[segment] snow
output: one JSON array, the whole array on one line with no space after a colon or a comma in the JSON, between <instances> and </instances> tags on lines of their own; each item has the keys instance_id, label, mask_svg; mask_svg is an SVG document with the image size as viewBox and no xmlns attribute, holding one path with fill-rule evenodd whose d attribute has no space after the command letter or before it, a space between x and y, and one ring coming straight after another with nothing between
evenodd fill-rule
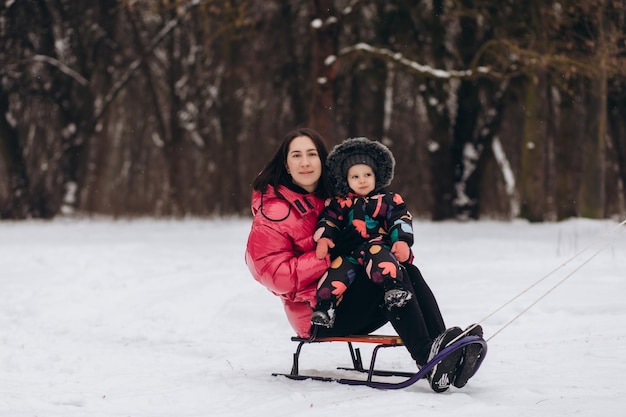
<instances>
[{"instance_id":1,"label":"snow","mask_svg":"<svg viewBox=\"0 0 626 417\"><path fill-rule=\"evenodd\" d=\"M417 262L437 296L448 325L466 326L482 319L490 350L480 371L466 387L435 395L424 380L397 392L311 381L298 382L271 376L271 372L288 372L295 346L279 300L252 279L242 260L250 219L114 221L99 219L44 222L0 222L0 417L142 416L250 416L397 415L444 416L479 415L483 417L522 416L620 415L626 406L626 361L622 358L626 347L626 226L616 227L618 222L577 219L559 223L531 224L524 222L415 222ZM350 364L347 349L342 343L304 346L301 370L338 372L333 367ZM379 352L381 367L400 369L415 369L403 347ZM387 326L379 333L391 333Z\"/></svg>"},{"instance_id":2,"label":"snow","mask_svg":"<svg viewBox=\"0 0 626 417\"><path fill-rule=\"evenodd\" d=\"M512 204L512 214L516 218L520 211L520 205L518 199L515 195L515 177L512 169L501 142L498 136L494 136L492 142L492 151L502 174L504 180L506 193L511 198Z\"/></svg>"}]
</instances>

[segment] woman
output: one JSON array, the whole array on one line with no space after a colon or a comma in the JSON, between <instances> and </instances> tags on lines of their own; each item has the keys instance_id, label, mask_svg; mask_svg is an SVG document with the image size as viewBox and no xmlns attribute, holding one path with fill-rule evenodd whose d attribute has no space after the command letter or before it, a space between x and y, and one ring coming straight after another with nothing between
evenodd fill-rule
<instances>
[{"instance_id":1,"label":"woman","mask_svg":"<svg viewBox=\"0 0 626 417\"><path fill-rule=\"evenodd\" d=\"M274 156L254 180L252 199L253 222L247 244L245 260L254 278L282 299L288 320L298 336L306 338L311 336L311 318L315 304L316 288L320 278L330 266L332 257L341 255L341 241L350 242L353 237L348 235L339 238L329 254L321 259L316 258L316 244L313 237L318 218L330 193L325 164L328 153L321 135L311 129L301 128L288 133ZM436 300L417 268L410 264L405 264L409 277L406 287L414 295L403 307L390 311L383 307L384 290L367 279L364 274L359 274L336 309L333 328L317 328L317 337L342 336L353 334L369 334L390 321L418 366L422 366L462 332L458 327L446 329ZM463 364L462 352L457 351L438 364L430 374L431 386L438 393L448 389L450 383L464 385L474 369L464 369ZM473 334L477 334L479 327L475 327Z\"/></svg>"}]
</instances>

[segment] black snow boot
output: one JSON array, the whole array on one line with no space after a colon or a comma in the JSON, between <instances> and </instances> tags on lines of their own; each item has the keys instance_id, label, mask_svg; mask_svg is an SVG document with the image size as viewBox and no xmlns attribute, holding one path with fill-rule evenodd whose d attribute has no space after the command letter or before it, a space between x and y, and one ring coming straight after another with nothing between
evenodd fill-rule
<instances>
[{"instance_id":1,"label":"black snow boot","mask_svg":"<svg viewBox=\"0 0 626 417\"><path fill-rule=\"evenodd\" d=\"M432 390L438 393L444 392L449 389L454 380L456 370L462 354L462 350L460 349L449 354L432 369L429 375L429 379ZM449 345L455 339L462 334L462 330L458 327L453 327L445 331L434 340L432 344L428 361L430 361Z\"/></svg>"},{"instance_id":2,"label":"black snow boot","mask_svg":"<svg viewBox=\"0 0 626 417\"><path fill-rule=\"evenodd\" d=\"M465 347L460 361L457 367L453 384L456 388L461 388L465 386L470 378L474 375L476 365L482 352L482 346L478 344L472 344ZM469 326L466 330L468 335L483 337L483 330L481 326L477 324Z\"/></svg>"},{"instance_id":3,"label":"black snow boot","mask_svg":"<svg viewBox=\"0 0 626 417\"><path fill-rule=\"evenodd\" d=\"M391 311L392 309L402 307L411 299L412 295L408 290L395 288L387 290L384 295L384 302L387 309Z\"/></svg>"},{"instance_id":4,"label":"black snow boot","mask_svg":"<svg viewBox=\"0 0 626 417\"><path fill-rule=\"evenodd\" d=\"M326 311L322 310L318 310L314 311L311 317L311 324L327 328L333 328L335 316L334 312L334 308L330 308Z\"/></svg>"}]
</instances>

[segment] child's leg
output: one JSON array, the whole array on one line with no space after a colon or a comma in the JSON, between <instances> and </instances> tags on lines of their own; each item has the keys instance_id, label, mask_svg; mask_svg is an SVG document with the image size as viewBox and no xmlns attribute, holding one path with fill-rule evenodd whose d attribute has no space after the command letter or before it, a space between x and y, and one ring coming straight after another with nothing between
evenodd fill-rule
<instances>
[{"instance_id":1,"label":"child's leg","mask_svg":"<svg viewBox=\"0 0 626 417\"><path fill-rule=\"evenodd\" d=\"M366 273L373 282L383 287L385 291L385 303L389 309L404 306L411 297L411 293L406 288L403 283L404 278L402 269L400 269L397 259L391 254L390 250L383 246L378 244L373 244L365 248L363 259Z\"/></svg>"},{"instance_id":2,"label":"child's leg","mask_svg":"<svg viewBox=\"0 0 626 417\"><path fill-rule=\"evenodd\" d=\"M373 282L381 286L386 290L394 288L404 288L403 283L403 274L396 259L387 248L379 244L373 244L366 247L363 253L363 263L367 275Z\"/></svg>"},{"instance_id":3,"label":"child's leg","mask_svg":"<svg viewBox=\"0 0 626 417\"><path fill-rule=\"evenodd\" d=\"M316 297L316 308L311 320L313 324L320 325L326 327L332 327L334 320L334 309L341 301L343 294L354 280L356 276L355 265L343 257L338 257L332 262L330 267L320 280L317 290Z\"/></svg>"}]
</instances>

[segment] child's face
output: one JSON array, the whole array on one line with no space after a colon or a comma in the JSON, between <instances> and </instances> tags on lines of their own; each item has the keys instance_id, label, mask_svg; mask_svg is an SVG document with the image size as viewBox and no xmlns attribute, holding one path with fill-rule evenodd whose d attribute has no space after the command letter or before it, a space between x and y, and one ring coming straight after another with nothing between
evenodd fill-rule
<instances>
[{"instance_id":1,"label":"child's face","mask_svg":"<svg viewBox=\"0 0 626 417\"><path fill-rule=\"evenodd\" d=\"M349 168L347 175L347 181L350 189L358 195L365 196L375 189L375 175L372 168L370 166L363 164L357 164Z\"/></svg>"}]
</instances>

